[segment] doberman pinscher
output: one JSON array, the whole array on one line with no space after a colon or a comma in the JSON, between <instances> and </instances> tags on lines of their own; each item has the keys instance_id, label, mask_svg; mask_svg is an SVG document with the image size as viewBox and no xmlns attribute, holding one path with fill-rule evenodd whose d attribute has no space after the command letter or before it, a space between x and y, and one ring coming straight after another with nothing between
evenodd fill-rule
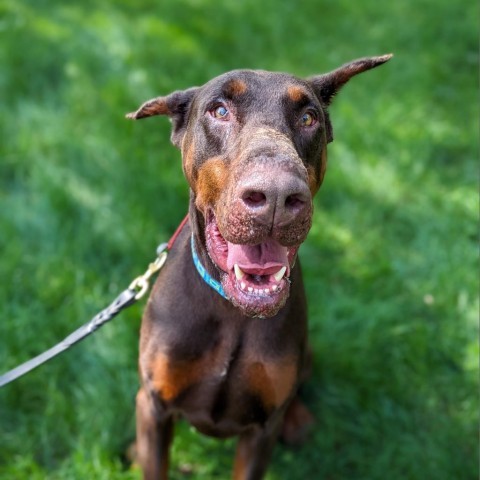
<instances>
[{"instance_id":1,"label":"doberman pinscher","mask_svg":"<svg viewBox=\"0 0 480 480\"><path fill-rule=\"evenodd\" d=\"M297 252L311 227L313 198L323 181L327 163L327 144L334 139L328 109L335 94L352 76L385 63L392 55L355 60L329 73L303 80L287 74L253 70L235 70L215 78L204 85L150 100L126 117L136 119L157 115L168 115L172 122L172 143L182 151L183 169L190 188L189 218L170 251L167 263L158 278L146 307L141 330L139 366L142 386L137 396L137 458L147 479L167 479L168 457L175 418L183 415L199 432L221 438L239 435L233 478L253 480L263 478L274 444L280 434L288 443L300 440L313 418L297 396L298 387L308 371L307 309Z\"/></svg>"}]
</instances>

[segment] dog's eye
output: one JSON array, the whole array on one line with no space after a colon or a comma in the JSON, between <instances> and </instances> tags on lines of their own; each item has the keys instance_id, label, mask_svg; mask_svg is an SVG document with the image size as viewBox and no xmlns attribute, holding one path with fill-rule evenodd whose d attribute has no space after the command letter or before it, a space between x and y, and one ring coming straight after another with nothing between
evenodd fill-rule
<instances>
[{"instance_id":1,"label":"dog's eye","mask_svg":"<svg viewBox=\"0 0 480 480\"><path fill-rule=\"evenodd\" d=\"M221 106L218 106L210 112L213 117L220 120L227 120L229 116L229 110L223 105L219 105Z\"/></svg>"},{"instance_id":2,"label":"dog's eye","mask_svg":"<svg viewBox=\"0 0 480 480\"><path fill-rule=\"evenodd\" d=\"M317 121L315 114L312 112L305 112L302 116L300 120L300 122L301 126L306 127L310 127L314 125Z\"/></svg>"}]
</instances>

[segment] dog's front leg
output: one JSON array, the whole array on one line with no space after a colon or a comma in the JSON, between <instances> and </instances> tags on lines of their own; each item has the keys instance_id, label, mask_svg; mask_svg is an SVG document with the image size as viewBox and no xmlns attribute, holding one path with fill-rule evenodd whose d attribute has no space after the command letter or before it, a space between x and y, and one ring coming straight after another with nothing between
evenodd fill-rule
<instances>
[{"instance_id":1,"label":"dog's front leg","mask_svg":"<svg viewBox=\"0 0 480 480\"><path fill-rule=\"evenodd\" d=\"M278 433L281 422L277 421L273 428L263 429L256 429L248 431L242 434L239 439L236 452L234 465L233 476L233 480L259 480L263 478L266 470L270 461L272 452L278 437Z\"/></svg>"},{"instance_id":2,"label":"dog's front leg","mask_svg":"<svg viewBox=\"0 0 480 480\"><path fill-rule=\"evenodd\" d=\"M169 450L173 435L173 419L171 416L163 415L157 409L151 397L144 389L140 389L137 395L136 402L136 449L137 459L143 471L143 476L144 480L167 480L168 476L169 458Z\"/></svg>"}]
</instances>

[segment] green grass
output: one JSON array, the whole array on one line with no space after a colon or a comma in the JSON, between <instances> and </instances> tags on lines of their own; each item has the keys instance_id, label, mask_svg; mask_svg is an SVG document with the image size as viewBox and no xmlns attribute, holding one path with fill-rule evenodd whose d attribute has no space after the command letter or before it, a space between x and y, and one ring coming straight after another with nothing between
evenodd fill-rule
<instances>
[{"instance_id":1,"label":"green grass","mask_svg":"<svg viewBox=\"0 0 480 480\"><path fill-rule=\"evenodd\" d=\"M315 355L315 369L304 395L318 422L309 443L296 451L278 446L267 479L472 480L478 477L478 202L477 189L478 127L478 7L475 2L439 0L399 0L391 3L314 0L300 2L211 0L69 2L4 0L0 4L0 242L1 318L0 325L0 363L2 372L35 355L57 342L103 307L150 262L157 243L167 239L186 212L188 193L177 152L169 143L169 123L164 119L133 123L122 116L152 96L199 84L229 69L245 67L287 71L303 75L326 71L357 57L394 52L396 57L387 65L352 80L338 97L331 111L336 139L329 149L329 170L316 202L314 225L301 253L310 305L310 333ZM141 306L134 307L79 346L0 391L0 479L140 479L140 472L123 464L122 455L134 435L134 398L137 388L136 359ZM234 443L203 438L180 423L173 448L172 478L228 479Z\"/></svg>"}]
</instances>

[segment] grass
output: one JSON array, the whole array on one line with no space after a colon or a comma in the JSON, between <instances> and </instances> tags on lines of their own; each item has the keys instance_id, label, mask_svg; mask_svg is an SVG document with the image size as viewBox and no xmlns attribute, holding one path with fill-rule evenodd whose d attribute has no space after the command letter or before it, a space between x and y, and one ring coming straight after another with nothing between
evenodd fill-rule
<instances>
[{"instance_id":1,"label":"grass","mask_svg":"<svg viewBox=\"0 0 480 480\"><path fill-rule=\"evenodd\" d=\"M189 0L173 1L69 2L4 0L0 5L0 92L2 97L0 123L0 266L2 318L0 325L0 364L5 371L56 343L108 303L151 260L156 244L168 238L187 210L188 190L182 176L178 152L169 144L169 122L160 119L136 123L124 121L123 115L151 96L199 84L228 69L244 67L288 71L302 76L328 70L356 57L394 52L396 56L388 65L354 79L338 97L331 111L336 139L329 149L329 170L316 202L314 225L301 253L310 305L310 333L315 355L314 375L305 388L305 398L318 420L310 442L296 451L278 446L267 479L472 480L478 477L478 198L477 194L478 122L478 5L467 1L400 0L392 3L335 1L278 2ZM0 391L0 479L140 479L140 472L122 462L122 455L134 435L134 397L137 389L136 356L141 307L137 305L81 345ZM179 424L173 450L172 478L228 478L234 444L200 437L185 424Z\"/></svg>"}]
</instances>

